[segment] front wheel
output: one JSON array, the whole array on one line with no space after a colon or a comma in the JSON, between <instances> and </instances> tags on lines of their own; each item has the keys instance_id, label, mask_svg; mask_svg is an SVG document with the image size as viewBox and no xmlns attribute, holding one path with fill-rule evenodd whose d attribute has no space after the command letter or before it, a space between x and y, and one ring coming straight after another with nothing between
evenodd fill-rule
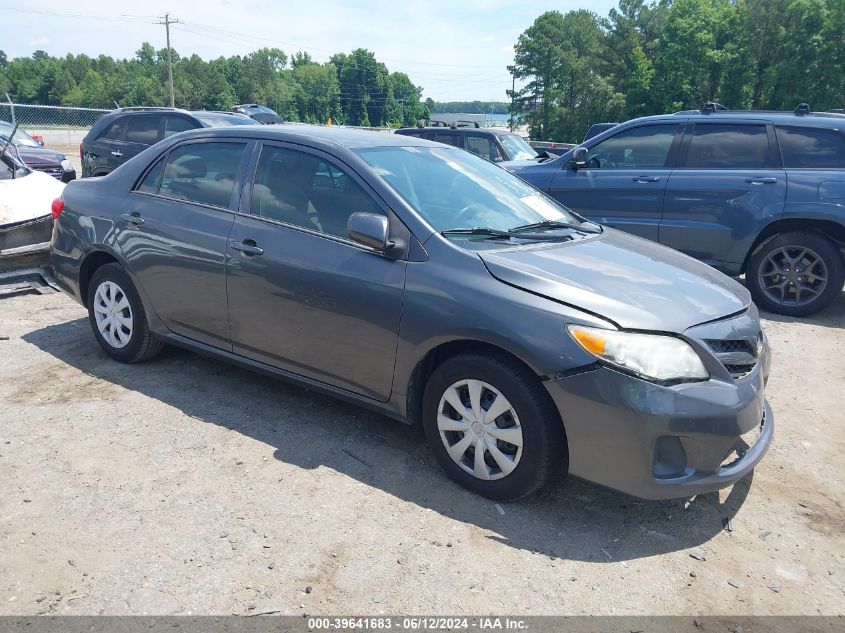
<instances>
[{"instance_id":1,"label":"front wheel","mask_svg":"<svg viewBox=\"0 0 845 633\"><path fill-rule=\"evenodd\" d=\"M87 304L91 326L98 343L107 354L119 362L134 363L149 359L159 353L164 345L150 331L142 302L130 277L117 263L111 263L98 268L93 275L89 284Z\"/></svg>"},{"instance_id":2,"label":"front wheel","mask_svg":"<svg viewBox=\"0 0 845 633\"><path fill-rule=\"evenodd\" d=\"M793 232L779 235L766 242L752 256L746 271L746 281L757 306L770 312L793 316L807 316L815 313L829 305L841 293L845 279L845 267L842 255L836 245L822 235L806 232Z\"/></svg>"},{"instance_id":3,"label":"front wheel","mask_svg":"<svg viewBox=\"0 0 845 633\"><path fill-rule=\"evenodd\" d=\"M502 355L465 354L449 359L435 369L427 383L423 403L423 425L429 445L442 467L453 480L472 491L495 500L509 500L529 495L538 490L566 465L568 454L563 426L556 409L535 375L513 359Z\"/></svg>"}]
</instances>

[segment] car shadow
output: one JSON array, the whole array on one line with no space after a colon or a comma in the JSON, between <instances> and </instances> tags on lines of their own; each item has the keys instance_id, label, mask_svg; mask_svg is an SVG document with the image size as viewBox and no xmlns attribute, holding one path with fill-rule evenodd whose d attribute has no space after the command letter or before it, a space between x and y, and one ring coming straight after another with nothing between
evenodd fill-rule
<instances>
[{"instance_id":1,"label":"car shadow","mask_svg":"<svg viewBox=\"0 0 845 633\"><path fill-rule=\"evenodd\" d=\"M111 360L98 348L85 318L37 329L22 339L92 377L136 391L167 404L200 421L233 430L273 447L276 460L305 469L326 467L413 504L461 522L475 525L485 530L485 537L509 546L559 559L602 562L638 559L701 545L723 530L731 528L730 520L744 503L751 484L751 475L734 485L729 493L700 495L693 500L645 501L572 479L561 478L535 496L520 501L498 504L468 492L448 480L428 451L421 431L336 399L236 367L228 363L170 347L161 356L145 364L127 365Z\"/></svg>"}]
</instances>

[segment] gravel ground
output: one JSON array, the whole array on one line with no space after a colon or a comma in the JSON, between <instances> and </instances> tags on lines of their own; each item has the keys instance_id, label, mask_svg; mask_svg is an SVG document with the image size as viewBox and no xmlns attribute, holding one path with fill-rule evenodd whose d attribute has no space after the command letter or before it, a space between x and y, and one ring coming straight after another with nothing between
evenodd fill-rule
<instances>
[{"instance_id":1,"label":"gravel ground","mask_svg":"<svg viewBox=\"0 0 845 633\"><path fill-rule=\"evenodd\" d=\"M775 444L753 475L726 492L671 502L645 502L576 481L561 481L531 500L498 505L460 489L441 474L418 431L335 400L190 353L173 349L146 365L125 366L108 359L95 344L83 309L61 294L6 298L0 306L0 614L122 614L255 613L274 610L287 614L411 613L606 614L844 614L845 599L845 296L820 316L802 321L770 316L764 323L775 353L768 393L777 423Z\"/></svg>"}]
</instances>

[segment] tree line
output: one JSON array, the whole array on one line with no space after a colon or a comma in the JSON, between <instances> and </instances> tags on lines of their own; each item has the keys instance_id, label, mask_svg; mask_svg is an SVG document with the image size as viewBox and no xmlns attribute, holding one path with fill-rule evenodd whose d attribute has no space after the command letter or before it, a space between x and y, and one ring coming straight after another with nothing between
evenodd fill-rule
<instances>
[{"instance_id":1,"label":"tree line","mask_svg":"<svg viewBox=\"0 0 845 633\"><path fill-rule=\"evenodd\" d=\"M324 124L329 117L341 124L368 126L389 126L412 125L429 116L429 109L421 100L422 89L401 72L392 72L369 51L363 49L333 55L327 63L316 63L308 53L299 52L289 57L279 48L263 48L244 56L221 57L206 62L196 54L184 58L172 50L175 105L192 110L226 110L239 103L266 104L286 120ZM169 103L167 49L157 50L145 41L132 59L117 59L104 55L93 58L83 54L53 57L39 50L30 57L10 59L0 50L0 95L9 94L18 103L106 108L134 105L164 106Z\"/></svg>"},{"instance_id":2,"label":"tree line","mask_svg":"<svg viewBox=\"0 0 845 633\"><path fill-rule=\"evenodd\" d=\"M578 141L592 123L624 120L639 116L697 108L712 100L733 109L793 110L800 102L808 102L815 111L845 107L845 0L621 0L605 19L587 10L543 13L518 39L512 71L525 85L512 94L513 111L529 123L532 139Z\"/></svg>"}]
</instances>

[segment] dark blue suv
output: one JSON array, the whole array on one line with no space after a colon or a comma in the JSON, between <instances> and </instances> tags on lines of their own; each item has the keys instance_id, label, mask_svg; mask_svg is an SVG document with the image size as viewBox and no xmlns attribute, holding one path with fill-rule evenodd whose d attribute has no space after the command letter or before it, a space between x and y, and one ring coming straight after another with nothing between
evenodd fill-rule
<instances>
[{"instance_id":1,"label":"dark blue suv","mask_svg":"<svg viewBox=\"0 0 845 633\"><path fill-rule=\"evenodd\" d=\"M841 292L845 278L845 114L811 112L802 104L794 113L704 110L641 118L616 126L549 162L507 165L508 169L582 215L608 225L654 240L697 258L732 276L744 274L756 304L767 311L802 317L824 308Z\"/></svg>"}]
</instances>

